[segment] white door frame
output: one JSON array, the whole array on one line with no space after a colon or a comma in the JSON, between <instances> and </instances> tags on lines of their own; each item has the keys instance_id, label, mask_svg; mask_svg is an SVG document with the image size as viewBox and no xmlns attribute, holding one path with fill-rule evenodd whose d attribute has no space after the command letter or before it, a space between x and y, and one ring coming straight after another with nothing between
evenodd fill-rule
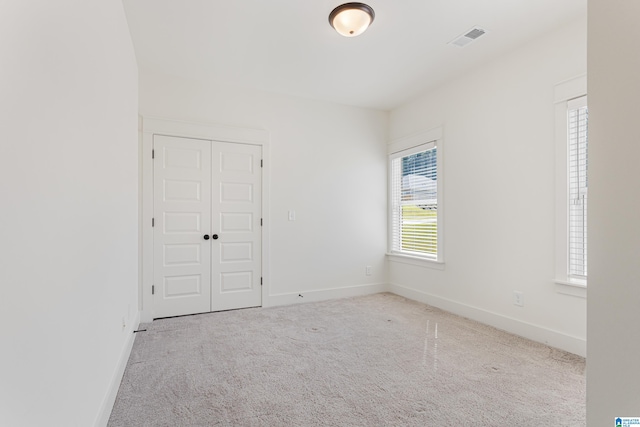
<instances>
[{"instance_id":1,"label":"white door frame","mask_svg":"<svg viewBox=\"0 0 640 427\"><path fill-rule=\"evenodd\" d=\"M187 122L162 118L142 117L142 132L140 154L141 161L140 170L141 195L140 216L140 261L141 277L139 301L140 301L141 322L151 322L154 317L154 312L152 292L153 280L153 230L152 226L153 210L153 164L152 160L153 134L190 138L205 139L223 142L232 142L258 145L262 146L264 164L262 170L262 216L263 220L262 235L262 304L265 305L269 292L269 225L270 149L269 144L271 135L266 130L236 127L214 124Z\"/></svg>"}]
</instances>

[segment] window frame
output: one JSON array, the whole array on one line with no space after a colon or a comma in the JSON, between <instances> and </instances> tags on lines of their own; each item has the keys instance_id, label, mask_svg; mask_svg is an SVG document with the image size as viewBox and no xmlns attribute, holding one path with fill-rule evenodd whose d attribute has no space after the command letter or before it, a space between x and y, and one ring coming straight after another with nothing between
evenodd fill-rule
<instances>
[{"instance_id":1,"label":"window frame","mask_svg":"<svg viewBox=\"0 0 640 427\"><path fill-rule=\"evenodd\" d=\"M569 159L568 155L569 149L569 107L574 105L576 99L587 97L587 83L586 74L558 83L555 87L555 157L556 162L555 179L556 183L555 196L556 225L555 230L555 281L557 292L565 294L586 298L587 281L569 276Z\"/></svg>"},{"instance_id":2,"label":"window frame","mask_svg":"<svg viewBox=\"0 0 640 427\"><path fill-rule=\"evenodd\" d=\"M438 269L444 269L444 196L443 189L444 173L443 163L444 153L442 139L442 128L438 128L423 132L390 142L388 150L388 248L387 255L392 261ZM437 200L437 251L436 256L423 256L414 252L408 253L393 249L394 234L393 214L394 204L392 186L393 185L392 164L394 159L427 150L436 146L436 170L437 178L436 182Z\"/></svg>"}]
</instances>

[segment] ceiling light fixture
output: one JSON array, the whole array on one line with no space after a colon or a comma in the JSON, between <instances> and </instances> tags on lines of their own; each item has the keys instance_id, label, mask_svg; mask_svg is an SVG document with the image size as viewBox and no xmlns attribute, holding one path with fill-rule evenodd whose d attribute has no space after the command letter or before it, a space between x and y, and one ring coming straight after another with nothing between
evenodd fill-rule
<instances>
[{"instance_id":1,"label":"ceiling light fixture","mask_svg":"<svg viewBox=\"0 0 640 427\"><path fill-rule=\"evenodd\" d=\"M332 27L340 34L346 37L354 37L363 33L373 21L375 17L374 10L368 5L361 3L354 2L343 4L335 8L329 15L329 21Z\"/></svg>"}]
</instances>

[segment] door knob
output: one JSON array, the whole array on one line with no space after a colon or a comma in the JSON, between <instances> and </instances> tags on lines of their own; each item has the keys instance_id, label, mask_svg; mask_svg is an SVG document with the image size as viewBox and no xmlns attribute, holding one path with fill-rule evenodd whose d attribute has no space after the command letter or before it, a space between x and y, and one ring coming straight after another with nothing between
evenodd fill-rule
<instances>
[{"instance_id":1,"label":"door knob","mask_svg":"<svg viewBox=\"0 0 640 427\"><path fill-rule=\"evenodd\" d=\"M213 234L211 237L215 240L217 240L219 236L217 234Z\"/></svg>"},{"instance_id":2,"label":"door knob","mask_svg":"<svg viewBox=\"0 0 640 427\"><path fill-rule=\"evenodd\" d=\"M202 237L204 237L204 240L209 240L209 236L210 235L206 234Z\"/></svg>"}]
</instances>

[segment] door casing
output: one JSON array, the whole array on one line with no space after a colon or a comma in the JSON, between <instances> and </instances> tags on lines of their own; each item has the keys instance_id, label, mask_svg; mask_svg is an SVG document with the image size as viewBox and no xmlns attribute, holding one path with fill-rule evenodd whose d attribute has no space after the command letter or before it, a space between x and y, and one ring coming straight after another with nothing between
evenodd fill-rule
<instances>
[{"instance_id":1,"label":"door casing","mask_svg":"<svg viewBox=\"0 0 640 427\"><path fill-rule=\"evenodd\" d=\"M141 117L139 127L140 149L139 155L140 167L139 247L139 264L140 268L139 275L140 284L139 289L139 309L141 313L141 322L151 322L154 316L152 288L153 284L153 162L152 155L154 134L188 138L203 139L224 142L233 142L258 145L262 146L263 165L262 170L262 216L263 220L262 233L262 306L268 306L270 276L269 261L269 177L270 155L269 144L270 136L267 130L222 125L181 121L163 118Z\"/></svg>"}]
</instances>

